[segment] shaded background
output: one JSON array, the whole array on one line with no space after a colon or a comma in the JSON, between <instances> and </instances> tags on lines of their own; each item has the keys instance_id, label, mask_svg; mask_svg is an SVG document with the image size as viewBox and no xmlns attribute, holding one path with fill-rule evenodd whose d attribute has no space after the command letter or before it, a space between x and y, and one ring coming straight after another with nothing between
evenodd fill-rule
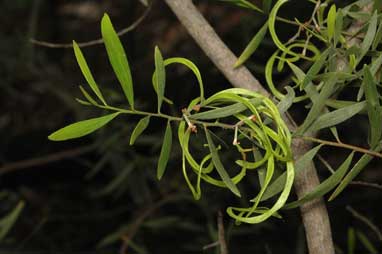
<instances>
[{"instance_id":1,"label":"shaded background","mask_svg":"<svg viewBox=\"0 0 382 254\"><path fill-rule=\"evenodd\" d=\"M0 176L1 190L8 195L1 201L0 211L5 214L20 200L24 200L26 205L19 219L7 237L0 245L0 251L16 251L20 253L29 251L73 253L77 252L98 253L123 253L128 246L130 253L217 253L216 248L202 249L217 239L216 215L230 204L237 203L227 191L203 185L204 195L200 201L194 202L180 172L180 149L175 146L165 176L159 183L156 179L156 164L161 145L164 121L155 120L133 148L128 145L130 134L139 118L133 117L120 117L102 130L79 140L56 143L46 139L50 133L70 123L104 114L100 110L80 105L73 98L82 98L77 85L85 84L71 49L40 47L29 42L31 38L61 43L82 42L100 38L99 22L104 12L109 14L117 30L127 27L141 16L146 8L137 0L92 1L28 0L2 0L0 4L0 113ZM230 87L228 83L198 47L162 1L154 1L151 10L135 30L121 37L130 62L138 106L148 111L156 109L156 97L151 84L151 77L154 67L153 58L155 45L159 46L164 57L182 56L192 60L201 70L207 94ZM228 216L224 218L231 253L305 253L304 236L299 210L283 212L283 220L272 219L259 225L247 225L235 226ZM381 229L381 190L351 184L342 196L328 204L336 246L346 253L347 232L350 226L364 233L372 243L380 248L381 244L374 233L344 208L349 205L367 217ZM199 8L224 40L235 53L239 54L265 20L255 13L214 1L197 1ZM119 105L127 104L110 67L103 44L82 49L92 71L110 104ZM175 106L166 108L167 112L178 115L191 99L198 96L196 81L190 72L179 66L168 67L166 96L174 100ZM265 62L275 48L270 39L266 39L247 65L262 82ZM361 118L339 128L348 143L365 146L367 128ZM365 181L381 183L380 160L375 160L359 178ZM320 154L334 166L338 166L349 151L326 148ZM311 5L300 4L284 10L284 16L296 15L303 20ZM249 180L241 188L250 200L255 180ZM293 28L279 24L285 39L293 33ZM319 173L324 178L330 173L318 162ZM282 82L290 76L282 72L275 77ZM132 241L127 247L128 236Z\"/></svg>"}]
</instances>

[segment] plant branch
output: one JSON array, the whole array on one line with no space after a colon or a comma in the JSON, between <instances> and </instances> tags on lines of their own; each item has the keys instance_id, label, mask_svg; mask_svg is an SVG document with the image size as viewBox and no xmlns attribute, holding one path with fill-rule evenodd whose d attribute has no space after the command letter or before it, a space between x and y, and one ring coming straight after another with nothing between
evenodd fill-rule
<instances>
[{"instance_id":1,"label":"plant branch","mask_svg":"<svg viewBox=\"0 0 382 254\"><path fill-rule=\"evenodd\" d=\"M346 209L351 213L353 217L359 220L369 227L377 236L380 242L381 240L382 242L382 232L366 217L358 212L350 206L347 206Z\"/></svg>"},{"instance_id":2,"label":"plant branch","mask_svg":"<svg viewBox=\"0 0 382 254\"><path fill-rule=\"evenodd\" d=\"M363 153L376 157L382 158L382 154L377 152L373 151L360 147L348 144L335 142L326 140L324 140L312 137L305 136L300 138L318 143L330 146L338 147L348 149L362 153Z\"/></svg>"},{"instance_id":3,"label":"plant branch","mask_svg":"<svg viewBox=\"0 0 382 254\"><path fill-rule=\"evenodd\" d=\"M231 83L233 86L256 91L266 96L271 96L260 83L249 71L246 67L242 66L236 69L233 68L237 58L219 37L214 30L193 4L191 0L164 0L193 38L203 50L209 58ZM329 219L323 199L317 199L302 206L301 209L303 221L305 228L308 246L310 254L334 254L334 249L332 239ZM308 168L296 176L294 185L298 196L301 197L315 188L319 183L318 177L313 163L311 163ZM293 141L292 148L294 152L294 159L298 158L307 152L310 148L310 142L295 139ZM289 128L294 129L293 122L285 117Z\"/></svg>"},{"instance_id":4,"label":"plant branch","mask_svg":"<svg viewBox=\"0 0 382 254\"><path fill-rule=\"evenodd\" d=\"M92 145L88 145L81 147L76 148L55 153L41 157L25 160L4 165L0 168L0 175L19 170L27 168L30 168L39 166L65 159L78 156L89 152L95 149L97 145L93 144Z\"/></svg>"},{"instance_id":5,"label":"plant branch","mask_svg":"<svg viewBox=\"0 0 382 254\"><path fill-rule=\"evenodd\" d=\"M220 254L228 254L228 249L227 244L225 238L225 233L223 219L223 215L221 211L219 211L218 214L217 222L218 228L218 240L220 247Z\"/></svg>"},{"instance_id":6,"label":"plant branch","mask_svg":"<svg viewBox=\"0 0 382 254\"><path fill-rule=\"evenodd\" d=\"M353 181L349 183L351 184L349 185L355 185L368 187L376 189L382 191L382 185L376 183L372 183L361 181Z\"/></svg>"},{"instance_id":7,"label":"plant branch","mask_svg":"<svg viewBox=\"0 0 382 254\"><path fill-rule=\"evenodd\" d=\"M150 3L142 15L129 26L117 32L118 36L121 36L135 29L148 15L151 9L152 5L152 1L150 1ZM70 43L54 43L46 41L36 40L38 39L31 38L29 41L34 44L40 46L51 48L72 48L74 44ZM78 43L78 46L82 48L96 45L103 44L103 38L93 40L89 41L80 43Z\"/></svg>"}]
</instances>

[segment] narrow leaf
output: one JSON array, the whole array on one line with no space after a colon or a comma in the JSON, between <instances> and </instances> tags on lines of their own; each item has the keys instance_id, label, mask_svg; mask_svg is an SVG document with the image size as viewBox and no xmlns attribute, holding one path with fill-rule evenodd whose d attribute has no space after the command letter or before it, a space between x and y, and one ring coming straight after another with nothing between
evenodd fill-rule
<instances>
[{"instance_id":1,"label":"narrow leaf","mask_svg":"<svg viewBox=\"0 0 382 254\"><path fill-rule=\"evenodd\" d=\"M157 178L160 180L162 177L166 169L167 164L170 156L172 144L172 130L170 122L168 120L166 128L163 142L159 158L158 162L157 173Z\"/></svg>"},{"instance_id":2,"label":"narrow leaf","mask_svg":"<svg viewBox=\"0 0 382 254\"><path fill-rule=\"evenodd\" d=\"M301 85L301 89L304 89L313 79L319 72L322 68L326 62L328 56L331 49L330 47L323 52L310 68L306 74L305 78L303 80Z\"/></svg>"},{"instance_id":3,"label":"narrow leaf","mask_svg":"<svg viewBox=\"0 0 382 254\"><path fill-rule=\"evenodd\" d=\"M334 188L341 180L348 170L353 158L354 152L352 152L336 171L336 172L321 183L312 191L306 194L300 199L296 201L290 203L284 206L285 209L290 209L295 208L307 202L316 198L322 197L324 195Z\"/></svg>"},{"instance_id":4,"label":"narrow leaf","mask_svg":"<svg viewBox=\"0 0 382 254\"><path fill-rule=\"evenodd\" d=\"M156 45L155 50L155 78L156 86L158 89L157 95L158 99L158 112L160 112L160 109L164 98L165 88L165 68L163 58L160 51L158 47Z\"/></svg>"},{"instance_id":5,"label":"narrow leaf","mask_svg":"<svg viewBox=\"0 0 382 254\"><path fill-rule=\"evenodd\" d=\"M334 91L337 80L335 76L333 76L326 82L325 83L320 93L313 103L313 105L303 123L299 128L296 133L296 135L300 135L306 132L307 128L318 118L321 113L325 105L326 100L331 96Z\"/></svg>"},{"instance_id":6,"label":"narrow leaf","mask_svg":"<svg viewBox=\"0 0 382 254\"><path fill-rule=\"evenodd\" d=\"M382 21L380 21L378 27L378 29L377 29L375 37L373 41L371 49L374 50L376 50L382 39ZM382 4L382 0L377 0L380 1Z\"/></svg>"},{"instance_id":7,"label":"narrow leaf","mask_svg":"<svg viewBox=\"0 0 382 254\"><path fill-rule=\"evenodd\" d=\"M347 236L347 253L350 254L355 254L356 242L355 231L353 227L349 227L348 229Z\"/></svg>"},{"instance_id":8,"label":"narrow leaf","mask_svg":"<svg viewBox=\"0 0 382 254\"><path fill-rule=\"evenodd\" d=\"M101 101L105 106L106 104L106 103L102 94L96 82L95 81L86 61L83 55L81 50L78 45L74 40L73 42L73 47L76 59L79 66L82 72L82 73L89 85L92 90Z\"/></svg>"},{"instance_id":9,"label":"narrow leaf","mask_svg":"<svg viewBox=\"0 0 382 254\"><path fill-rule=\"evenodd\" d=\"M382 133L382 108L380 104L379 97L379 93L376 84L368 66L366 64L364 67L364 75L363 86L365 93L365 97L366 101L369 120L370 130L370 145L372 148L377 145L380 140Z\"/></svg>"},{"instance_id":10,"label":"narrow leaf","mask_svg":"<svg viewBox=\"0 0 382 254\"><path fill-rule=\"evenodd\" d=\"M150 116L145 116L147 117L142 118L137 124L131 135L130 141L130 145L132 145L134 144L136 139L140 136L147 127L149 124L150 120Z\"/></svg>"},{"instance_id":11,"label":"narrow leaf","mask_svg":"<svg viewBox=\"0 0 382 254\"><path fill-rule=\"evenodd\" d=\"M246 0L221 0L219 1L228 2L237 5L237 6L249 9L260 12L262 13L263 11L258 7L252 3Z\"/></svg>"},{"instance_id":12,"label":"narrow leaf","mask_svg":"<svg viewBox=\"0 0 382 254\"><path fill-rule=\"evenodd\" d=\"M10 213L3 217L0 221L0 241L3 240L3 239L12 227L16 221L19 216L21 212L24 207L24 202L22 201L18 203L18 204Z\"/></svg>"},{"instance_id":13,"label":"narrow leaf","mask_svg":"<svg viewBox=\"0 0 382 254\"><path fill-rule=\"evenodd\" d=\"M120 112L115 113L103 116L98 118L94 118L77 122L60 129L50 135L48 138L53 141L60 141L72 139L81 137L89 134L93 132L102 127L112 120L121 113Z\"/></svg>"},{"instance_id":14,"label":"narrow leaf","mask_svg":"<svg viewBox=\"0 0 382 254\"><path fill-rule=\"evenodd\" d=\"M357 237L365 248L367 249L368 253L373 254L378 254L378 250L377 249L367 237L365 234L360 231L356 231L356 235Z\"/></svg>"},{"instance_id":15,"label":"narrow leaf","mask_svg":"<svg viewBox=\"0 0 382 254\"><path fill-rule=\"evenodd\" d=\"M285 88L287 91L287 95L277 104L277 108L278 108L280 114L284 114L292 105L295 98L295 93L293 89L289 86L286 86Z\"/></svg>"},{"instance_id":16,"label":"narrow leaf","mask_svg":"<svg viewBox=\"0 0 382 254\"><path fill-rule=\"evenodd\" d=\"M97 105L97 103L89 94L82 86L79 86L80 90L84 96L88 101L89 103L93 105Z\"/></svg>"},{"instance_id":17,"label":"narrow leaf","mask_svg":"<svg viewBox=\"0 0 382 254\"><path fill-rule=\"evenodd\" d=\"M363 102L355 103L352 105L327 113L324 114L318 117L316 121L312 124L310 128L307 129L307 132L311 131L311 132L320 130L321 129L337 125L349 119L363 110L366 106L366 102L364 100Z\"/></svg>"},{"instance_id":18,"label":"narrow leaf","mask_svg":"<svg viewBox=\"0 0 382 254\"><path fill-rule=\"evenodd\" d=\"M106 14L102 17L101 25L101 29L102 37L104 41L108 56L110 62L120 84L129 103L132 109L134 106L134 100L133 83L130 69L126 54L121 42L114 28L108 15Z\"/></svg>"},{"instance_id":19,"label":"narrow leaf","mask_svg":"<svg viewBox=\"0 0 382 254\"><path fill-rule=\"evenodd\" d=\"M329 198L328 200L331 201L338 196L351 181L362 171L373 158L373 157L367 154L364 154L352 168L349 172L341 182ZM379 143L375 149L372 150L379 152L382 148L382 143Z\"/></svg>"},{"instance_id":20,"label":"narrow leaf","mask_svg":"<svg viewBox=\"0 0 382 254\"><path fill-rule=\"evenodd\" d=\"M286 178L286 174L285 172L282 174L272 182L266 190L264 194L261 199L261 201L264 201L274 196L283 190L284 185L285 185ZM307 168L319 150L322 146L323 145L320 145L313 148L297 160L295 164L295 173L297 174L301 171Z\"/></svg>"},{"instance_id":21,"label":"narrow leaf","mask_svg":"<svg viewBox=\"0 0 382 254\"><path fill-rule=\"evenodd\" d=\"M264 37L265 36L268 29L268 22L266 22L260 29L249 43L242 53L237 61L234 65L234 68L236 68L242 65L256 50L262 41L263 41Z\"/></svg>"},{"instance_id":22,"label":"narrow leaf","mask_svg":"<svg viewBox=\"0 0 382 254\"><path fill-rule=\"evenodd\" d=\"M214 164L218 173L222 180L226 185L233 193L239 197L241 197L241 195L237 187L232 181L232 180L225 169L219 157L218 152L209 132L205 126L205 131L206 137L211 155L212 157L213 164Z\"/></svg>"},{"instance_id":23,"label":"narrow leaf","mask_svg":"<svg viewBox=\"0 0 382 254\"><path fill-rule=\"evenodd\" d=\"M206 111L204 112L193 114L189 117L190 119L205 120L222 118L234 115L235 114L239 113L249 108L242 103L236 103L231 105ZM262 103L262 99L258 98L254 98L249 100L253 105L259 105Z\"/></svg>"},{"instance_id":24,"label":"narrow leaf","mask_svg":"<svg viewBox=\"0 0 382 254\"><path fill-rule=\"evenodd\" d=\"M267 14L270 12L272 3L272 0L263 0L263 7L262 5L264 13L268 13Z\"/></svg>"},{"instance_id":25,"label":"narrow leaf","mask_svg":"<svg viewBox=\"0 0 382 254\"><path fill-rule=\"evenodd\" d=\"M328 38L330 41L333 37L335 29L336 13L336 6L333 4L330 9L328 13L327 22L327 26Z\"/></svg>"},{"instance_id":26,"label":"narrow leaf","mask_svg":"<svg viewBox=\"0 0 382 254\"><path fill-rule=\"evenodd\" d=\"M335 31L333 36L334 40L334 45L337 45L338 41L339 41L341 36L342 36L343 22L343 13L342 9L338 9L337 11L335 23Z\"/></svg>"},{"instance_id":27,"label":"narrow leaf","mask_svg":"<svg viewBox=\"0 0 382 254\"><path fill-rule=\"evenodd\" d=\"M369 22L368 30L367 31L363 41L362 42L360 48L361 48L361 52L359 57L357 59L357 63L359 63L369 50L370 46L371 47L375 37L377 28L378 16L377 12L374 12L374 13Z\"/></svg>"}]
</instances>

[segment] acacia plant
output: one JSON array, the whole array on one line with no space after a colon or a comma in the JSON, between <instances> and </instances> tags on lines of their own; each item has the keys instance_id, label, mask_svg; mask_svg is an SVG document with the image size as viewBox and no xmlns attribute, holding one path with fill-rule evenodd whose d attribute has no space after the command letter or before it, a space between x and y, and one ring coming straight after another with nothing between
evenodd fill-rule
<instances>
[{"instance_id":1,"label":"acacia plant","mask_svg":"<svg viewBox=\"0 0 382 254\"><path fill-rule=\"evenodd\" d=\"M111 65L120 84L127 101L127 107L110 106L99 88L77 43L72 42L76 59L93 95L80 85L84 99L76 99L79 103L106 111L108 114L69 125L48 136L50 140L59 141L82 137L104 126L115 118L127 115L137 115L142 117L131 134L130 145L134 143L149 125L152 118L161 118L166 120L163 142L157 166L157 176L159 181L164 174L175 135L182 152L181 168L185 181L195 199L199 199L202 194L202 183L229 189L239 200L242 196L237 186L243 179L258 177L260 186L257 192L252 194L249 207L228 206L226 213L239 223L260 223L271 217L280 218L280 210L295 208L331 192L328 200L334 200L344 189L368 164L375 157L381 157L382 141L382 111L380 91L380 70L382 63L382 54L379 46L382 40L382 25L380 13L380 1L361 0L339 9L328 1L311 0L313 13L308 21L293 20L280 17L279 12L288 0L279 0L271 7L272 1L265 1L262 9L247 0L225 0L235 5L252 10L266 16L266 20L250 42L232 68L240 68L250 57L268 34L277 48L265 65L265 78L271 97L260 91L238 88L223 90L206 97L201 74L196 65L189 60L181 57L164 58L157 46L154 52L155 70L152 76L152 84L157 96L157 110L153 112L142 111L134 105L134 84L123 46L106 13L101 22L102 36ZM304 171L323 146L332 146L349 151L348 155L337 169L332 170L331 175L297 200L288 201L296 175ZM199 96L191 101L178 115L169 115L162 112L163 105L173 103L166 95L166 67L172 64L182 64L189 68L197 78ZM369 127L367 143L370 147L364 148L342 142L343 137L336 127L342 123L350 120L357 115L367 115L366 120ZM284 43L278 36L276 22L283 22L297 28L297 33ZM287 111L293 104L309 109L300 125L294 123ZM292 143L297 140L318 144L296 159ZM241 156L234 161L235 167L225 165L220 156L223 150L234 151ZM276 72L291 72L292 78L282 87L273 81ZM202 137L200 150L204 154L194 154L189 147L190 139ZM334 140L323 140L316 137L326 128L332 135ZM221 142L221 135L225 138L229 137L232 142L228 146ZM359 159L354 159L354 153L363 153ZM275 200L271 205L263 205L268 200ZM173 129L177 127L177 133L173 136Z\"/></svg>"}]
</instances>

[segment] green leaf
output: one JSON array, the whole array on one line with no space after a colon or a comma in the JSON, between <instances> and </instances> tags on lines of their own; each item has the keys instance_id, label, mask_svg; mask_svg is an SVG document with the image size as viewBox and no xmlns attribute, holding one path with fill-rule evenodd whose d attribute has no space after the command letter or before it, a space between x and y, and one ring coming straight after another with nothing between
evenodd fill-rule
<instances>
[{"instance_id":1,"label":"green leaf","mask_svg":"<svg viewBox=\"0 0 382 254\"><path fill-rule=\"evenodd\" d=\"M268 22L265 22L265 23L259 30L253 38L249 43L242 53L239 58L234 65L234 68L236 68L242 65L256 50L263 40L265 36L268 29Z\"/></svg>"},{"instance_id":2,"label":"green leaf","mask_svg":"<svg viewBox=\"0 0 382 254\"><path fill-rule=\"evenodd\" d=\"M328 38L330 41L333 37L335 31L336 15L336 8L335 4L333 4L330 9L328 13L327 22L327 26Z\"/></svg>"},{"instance_id":3,"label":"green leaf","mask_svg":"<svg viewBox=\"0 0 382 254\"><path fill-rule=\"evenodd\" d=\"M354 254L355 252L356 242L355 231L353 227L349 227L348 229L347 236L347 242L348 254Z\"/></svg>"},{"instance_id":4,"label":"green leaf","mask_svg":"<svg viewBox=\"0 0 382 254\"><path fill-rule=\"evenodd\" d=\"M218 173L222 180L226 185L228 189L230 189L233 193L239 197L241 197L240 191L239 191L237 187L232 181L232 180L225 169L219 157L218 152L209 132L205 126L205 131L206 137L211 155L212 157L213 164L214 164Z\"/></svg>"},{"instance_id":5,"label":"green leaf","mask_svg":"<svg viewBox=\"0 0 382 254\"><path fill-rule=\"evenodd\" d=\"M382 7L382 0L373 0L373 10L379 12L381 11Z\"/></svg>"},{"instance_id":6,"label":"green leaf","mask_svg":"<svg viewBox=\"0 0 382 254\"><path fill-rule=\"evenodd\" d=\"M155 79L156 85L155 85L158 89L157 95L158 99L158 112L160 112L160 109L164 98L165 88L165 67L162 55L158 47L156 45L155 50Z\"/></svg>"},{"instance_id":7,"label":"green leaf","mask_svg":"<svg viewBox=\"0 0 382 254\"><path fill-rule=\"evenodd\" d=\"M289 86L286 86L285 88L287 91L287 95L278 103L277 107L279 111L280 115L284 114L292 105L295 98L295 93L293 89Z\"/></svg>"},{"instance_id":8,"label":"green leaf","mask_svg":"<svg viewBox=\"0 0 382 254\"><path fill-rule=\"evenodd\" d=\"M237 6L249 9L260 12L262 13L263 11L258 7L252 3L246 0L219 0L225 2L226 2L237 5Z\"/></svg>"},{"instance_id":9,"label":"green leaf","mask_svg":"<svg viewBox=\"0 0 382 254\"><path fill-rule=\"evenodd\" d=\"M195 64L191 61L185 58L177 57L172 57L174 58L169 58L164 60L164 65L165 67L171 64L175 63L184 65L192 71L197 79L199 87L200 93L200 102L203 103L204 99L204 90L202 78L199 70ZM158 82L156 81L156 77L157 75L155 70L152 78L152 82L155 92L158 93ZM165 97L162 99L168 103L173 104L170 100Z\"/></svg>"},{"instance_id":10,"label":"green leaf","mask_svg":"<svg viewBox=\"0 0 382 254\"><path fill-rule=\"evenodd\" d=\"M301 89L303 89L312 81L322 68L326 62L328 56L331 49L330 47L323 52L310 68L306 74L301 84Z\"/></svg>"},{"instance_id":11,"label":"green leaf","mask_svg":"<svg viewBox=\"0 0 382 254\"><path fill-rule=\"evenodd\" d=\"M332 194L329 198L328 200L331 201L338 196L351 181L362 171L373 158L373 157L367 154L364 154L352 168ZM372 150L379 152L382 148L382 143L380 143Z\"/></svg>"},{"instance_id":12,"label":"green leaf","mask_svg":"<svg viewBox=\"0 0 382 254\"><path fill-rule=\"evenodd\" d=\"M336 82L337 84L337 80L336 76L332 76L327 82L325 82L321 91L317 98L313 101L313 105L303 123L298 129L296 133L296 135L301 135L306 132L306 131L311 124L318 118L325 106L326 101L332 94L335 88Z\"/></svg>"},{"instance_id":13,"label":"green leaf","mask_svg":"<svg viewBox=\"0 0 382 254\"><path fill-rule=\"evenodd\" d=\"M248 109L243 103L236 103L231 105L206 111L204 112L193 114L189 116L190 119L203 120L215 119L227 117L239 113ZM258 98L253 98L248 101L254 105L259 105L262 103L262 99Z\"/></svg>"},{"instance_id":14,"label":"green leaf","mask_svg":"<svg viewBox=\"0 0 382 254\"><path fill-rule=\"evenodd\" d=\"M373 59L372 60L370 67L370 71L372 75L372 76L376 75L377 72L380 68L382 64L382 54L379 55L379 56Z\"/></svg>"},{"instance_id":15,"label":"green leaf","mask_svg":"<svg viewBox=\"0 0 382 254\"><path fill-rule=\"evenodd\" d=\"M273 0L263 0L263 7L262 5L264 13L269 13L271 9L272 1Z\"/></svg>"},{"instance_id":16,"label":"green leaf","mask_svg":"<svg viewBox=\"0 0 382 254\"><path fill-rule=\"evenodd\" d=\"M93 132L102 127L112 120L121 113L117 112L115 113L103 116L98 118L94 118L77 122L60 129L50 135L48 138L53 141L62 141L81 137L89 134Z\"/></svg>"},{"instance_id":17,"label":"green leaf","mask_svg":"<svg viewBox=\"0 0 382 254\"><path fill-rule=\"evenodd\" d=\"M368 66L366 64L363 69L364 73L364 78L362 86L363 86L365 93L365 97L366 101L369 120L370 130L370 145L372 148L376 146L379 141L380 141L382 133L382 108L380 104L379 95L376 84Z\"/></svg>"},{"instance_id":18,"label":"green leaf","mask_svg":"<svg viewBox=\"0 0 382 254\"><path fill-rule=\"evenodd\" d=\"M239 221L253 224L262 222L272 216L274 216L278 213L276 212L283 207L290 193L293 184L295 172L294 171L293 161L289 161L287 162L286 163L286 180L282 192L277 200L271 208L266 210L265 212L259 215L251 217L242 217L242 209L240 208L228 207L227 209L227 213L233 218ZM235 214L234 212L235 210L239 212L239 215ZM249 211L252 212L252 210Z\"/></svg>"},{"instance_id":19,"label":"green leaf","mask_svg":"<svg viewBox=\"0 0 382 254\"><path fill-rule=\"evenodd\" d=\"M73 47L76 59L79 66L82 72L82 73L89 85L92 90L104 105L107 105L101 92L96 82L95 81L86 61L83 55L81 50L78 45L74 40L73 42Z\"/></svg>"},{"instance_id":20,"label":"green leaf","mask_svg":"<svg viewBox=\"0 0 382 254\"><path fill-rule=\"evenodd\" d=\"M94 105L98 105L97 103L89 94L82 86L79 86L80 90L84 96L88 101L90 104Z\"/></svg>"},{"instance_id":21,"label":"green leaf","mask_svg":"<svg viewBox=\"0 0 382 254\"><path fill-rule=\"evenodd\" d=\"M283 209L290 209L295 208L313 199L321 197L327 193L331 190L340 182L342 178L346 173L349 168L353 158L354 152L352 152L336 171L334 174L329 177L324 181L317 186L310 192L304 195L304 197L303 197L298 200L285 205Z\"/></svg>"},{"instance_id":22,"label":"green leaf","mask_svg":"<svg viewBox=\"0 0 382 254\"><path fill-rule=\"evenodd\" d=\"M370 46L371 47L374 40L375 34L376 36L378 17L377 12L374 12L374 13L369 22L369 24L368 29L364 38L362 42L360 47L361 49L360 55L357 59L357 63L359 63L369 50Z\"/></svg>"},{"instance_id":23,"label":"green leaf","mask_svg":"<svg viewBox=\"0 0 382 254\"><path fill-rule=\"evenodd\" d=\"M10 230L16 221L19 216L21 212L24 207L24 202L22 201L17 204L17 205L11 212L2 218L1 217L0 224L0 241L2 241L6 235Z\"/></svg>"},{"instance_id":24,"label":"green leaf","mask_svg":"<svg viewBox=\"0 0 382 254\"><path fill-rule=\"evenodd\" d=\"M285 172L282 174L272 182L266 190L264 194L261 199L261 201L263 201L267 200L282 191L284 185L285 185L286 178L286 174ZM301 171L307 168L319 150L322 146L323 145L319 145L313 148L298 159L295 164L295 173L297 174Z\"/></svg>"},{"instance_id":25,"label":"green leaf","mask_svg":"<svg viewBox=\"0 0 382 254\"><path fill-rule=\"evenodd\" d=\"M342 36L343 22L343 13L342 9L338 9L337 11L335 23L335 31L333 36L334 40L334 45L337 45L338 41L339 41L341 36Z\"/></svg>"},{"instance_id":26,"label":"green leaf","mask_svg":"<svg viewBox=\"0 0 382 254\"><path fill-rule=\"evenodd\" d=\"M364 233L360 231L356 231L356 235L357 237L370 254L378 254L378 250L377 249L367 237Z\"/></svg>"},{"instance_id":27,"label":"green leaf","mask_svg":"<svg viewBox=\"0 0 382 254\"><path fill-rule=\"evenodd\" d=\"M312 132L316 131L339 124L349 119L363 110L366 106L366 102L364 100L363 102L355 103L352 105L327 113L324 114L318 117L311 126L311 127L307 129L307 132Z\"/></svg>"},{"instance_id":28,"label":"green leaf","mask_svg":"<svg viewBox=\"0 0 382 254\"><path fill-rule=\"evenodd\" d=\"M126 54L121 42L114 28L108 15L104 13L101 23L101 29L102 37L104 41L108 56L110 62L119 82L128 101L131 107L134 108L134 98L133 83L130 69Z\"/></svg>"},{"instance_id":29,"label":"green leaf","mask_svg":"<svg viewBox=\"0 0 382 254\"><path fill-rule=\"evenodd\" d=\"M159 158L158 162L157 173L157 178L160 180L162 177L166 169L167 164L170 156L172 144L172 130L170 122L168 120L166 128L163 142Z\"/></svg>"},{"instance_id":30,"label":"green leaf","mask_svg":"<svg viewBox=\"0 0 382 254\"><path fill-rule=\"evenodd\" d=\"M133 131L131 135L130 141L130 145L132 145L134 144L136 139L140 136L147 127L149 124L150 120L150 116L145 116L147 117L142 118L138 123Z\"/></svg>"},{"instance_id":31,"label":"green leaf","mask_svg":"<svg viewBox=\"0 0 382 254\"><path fill-rule=\"evenodd\" d=\"M277 13L281 6L287 2L289 1L287 0L279 0L275 5L271 11L270 15L269 16L268 25L270 34L273 40L273 41L280 50L284 52L292 55L296 55L296 54L292 52L281 42L276 33L275 28L275 24L277 16Z\"/></svg>"},{"instance_id":32,"label":"green leaf","mask_svg":"<svg viewBox=\"0 0 382 254\"><path fill-rule=\"evenodd\" d=\"M376 34L373 41L371 49L374 50L376 50L382 39L382 21L380 21L378 27L377 32L376 30ZM382 0L377 0L380 1L382 4Z\"/></svg>"}]
</instances>

